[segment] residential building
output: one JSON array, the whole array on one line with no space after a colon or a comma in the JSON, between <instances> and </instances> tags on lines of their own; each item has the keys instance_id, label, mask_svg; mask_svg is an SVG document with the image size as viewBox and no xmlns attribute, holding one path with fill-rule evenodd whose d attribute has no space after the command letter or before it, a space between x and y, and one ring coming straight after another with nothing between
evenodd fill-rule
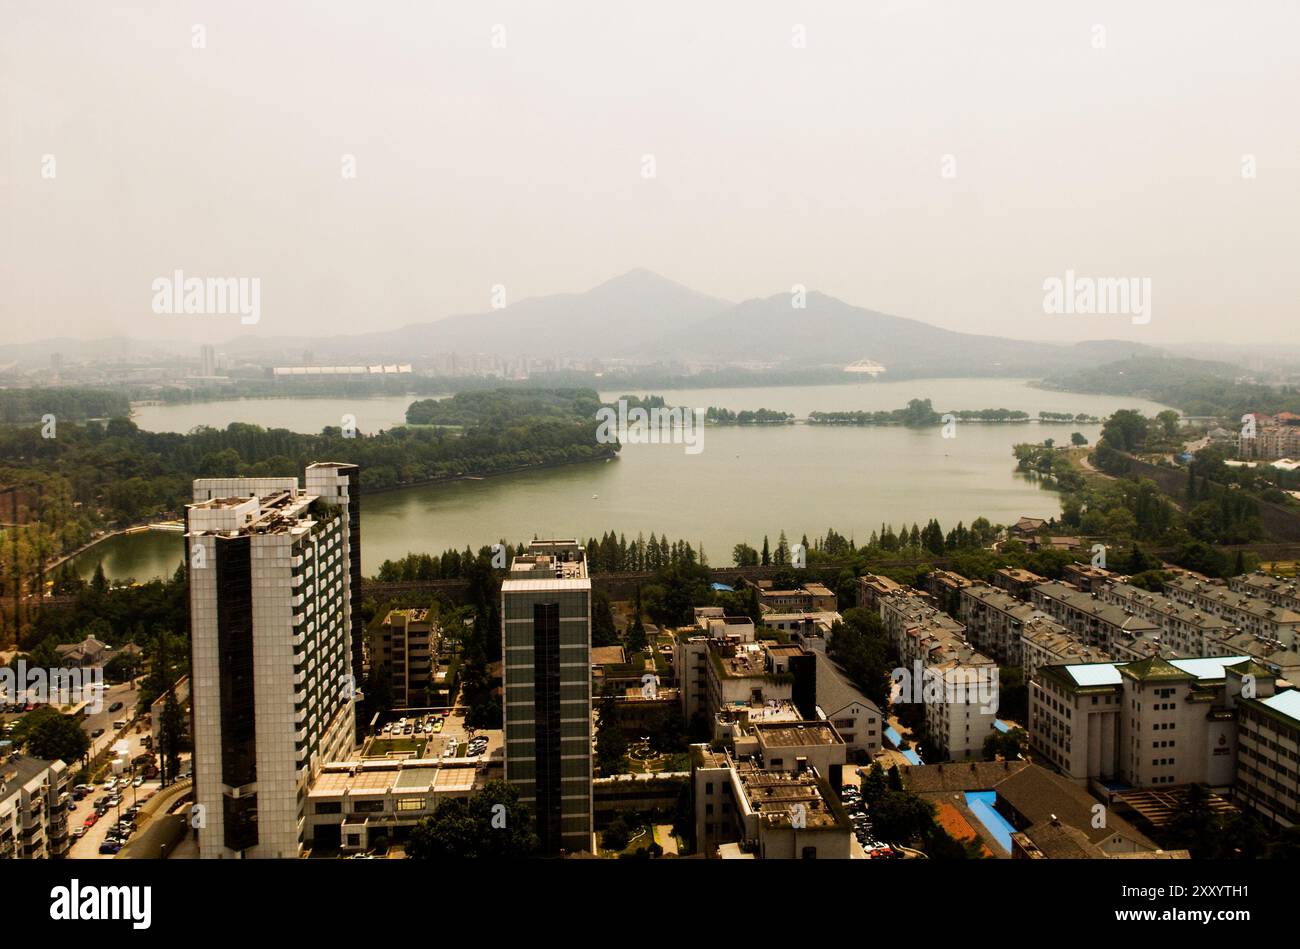
<instances>
[{"instance_id":1,"label":"residential building","mask_svg":"<svg viewBox=\"0 0 1300 949\"><path fill-rule=\"evenodd\" d=\"M1052 665L1067 665L1108 662L1114 658L1098 647L1083 643L1054 621L1045 617L1027 620L1021 631L1021 658L1023 677L1026 682L1036 675L1042 667Z\"/></svg>"},{"instance_id":2,"label":"residential building","mask_svg":"<svg viewBox=\"0 0 1300 949\"><path fill-rule=\"evenodd\" d=\"M1206 655L1206 641L1225 639L1235 632L1231 624L1217 616L1177 602L1169 598L1118 580L1113 580L1099 585L1092 594L1101 602L1122 608L1127 614L1148 620L1156 624L1160 631L1160 641L1180 656Z\"/></svg>"},{"instance_id":3,"label":"residential building","mask_svg":"<svg viewBox=\"0 0 1300 949\"><path fill-rule=\"evenodd\" d=\"M1154 622L1134 615L1121 607L1102 602L1093 595L1084 593L1067 584L1053 581L1034 585L1029 592L1031 602L1054 619L1081 641L1100 648L1113 655L1119 656L1126 647L1138 641L1157 641L1160 635L1160 627Z\"/></svg>"},{"instance_id":4,"label":"residential building","mask_svg":"<svg viewBox=\"0 0 1300 949\"><path fill-rule=\"evenodd\" d=\"M752 758L740 761L725 752L713 752L708 745L693 745L692 750L692 783L695 811L697 848L708 857L764 859L848 859L852 854L852 828L847 813L832 792L828 780L806 761L793 769L767 767Z\"/></svg>"},{"instance_id":5,"label":"residential building","mask_svg":"<svg viewBox=\"0 0 1300 949\"><path fill-rule=\"evenodd\" d=\"M1259 571L1227 579L1229 590L1265 600L1273 605L1300 612L1300 585L1295 578L1286 579L1272 576Z\"/></svg>"},{"instance_id":6,"label":"residential building","mask_svg":"<svg viewBox=\"0 0 1300 949\"><path fill-rule=\"evenodd\" d=\"M62 759L50 761L22 756L12 756L0 762L0 859L46 859L66 856L71 844L68 827L68 804L71 773Z\"/></svg>"},{"instance_id":7,"label":"residential building","mask_svg":"<svg viewBox=\"0 0 1300 949\"><path fill-rule=\"evenodd\" d=\"M502 642L504 669L505 778L519 790L520 800L534 813L540 845L544 852L594 851L591 670L591 587L584 548L575 540L535 540L513 562L501 589Z\"/></svg>"},{"instance_id":8,"label":"residential building","mask_svg":"<svg viewBox=\"0 0 1300 949\"><path fill-rule=\"evenodd\" d=\"M1045 582L1046 578L1040 576L1028 570L1012 567L1004 567L996 570L993 577L993 585L1006 591L1018 599L1028 600L1033 587Z\"/></svg>"},{"instance_id":9,"label":"residential building","mask_svg":"<svg viewBox=\"0 0 1300 949\"><path fill-rule=\"evenodd\" d=\"M295 857L301 854L305 796L325 763L347 758L355 742L355 682L352 663L352 560L358 556L344 498L327 483L353 466L328 465L331 473L323 478L308 468L308 481L329 491L324 496L299 488L296 479L206 479L194 482L195 503L187 505L186 526L192 654L191 672L195 797L206 822L199 834L200 857Z\"/></svg>"},{"instance_id":10,"label":"residential building","mask_svg":"<svg viewBox=\"0 0 1300 949\"><path fill-rule=\"evenodd\" d=\"M1161 852L1156 844L1123 817L1109 813L1101 824L1094 818L1102 805L1082 787L1033 762L1019 761L973 762L959 766L945 765L903 766L899 770L903 788L942 808L953 807L978 834L990 854L1004 858L1100 858L1186 856L1186 852ZM1008 843L986 825L992 821L1005 821L1012 829Z\"/></svg>"},{"instance_id":11,"label":"residential building","mask_svg":"<svg viewBox=\"0 0 1300 949\"><path fill-rule=\"evenodd\" d=\"M1237 696L1238 731L1237 780L1233 793L1239 801L1282 827L1294 827L1300 824L1300 691L1291 689L1273 695L1251 698ZM1264 679L1264 671L1255 670L1259 680Z\"/></svg>"},{"instance_id":12,"label":"residential building","mask_svg":"<svg viewBox=\"0 0 1300 949\"><path fill-rule=\"evenodd\" d=\"M870 758L880 751L882 746L885 717L879 707L856 687L842 670L821 651L816 656L816 712L818 718L830 722L842 738L848 754L856 758Z\"/></svg>"},{"instance_id":13,"label":"residential building","mask_svg":"<svg viewBox=\"0 0 1300 949\"><path fill-rule=\"evenodd\" d=\"M1253 675L1258 697L1273 695L1274 681L1248 656L1163 659L1157 656L1131 663L1103 663L1042 667L1030 685L1030 745L1067 777L1081 784L1123 782L1142 788L1199 783L1215 788L1229 788L1234 781L1237 738L1235 695L1240 693L1242 675Z\"/></svg>"},{"instance_id":14,"label":"residential building","mask_svg":"<svg viewBox=\"0 0 1300 949\"><path fill-rule=\"evenodd\" d=\"M758 597L761 609L776 612L806 612L835 611L838 607L836 594L821 583L809 583L795 589L773 589L766 586L764 581L759 581Z\"/></svg>"},{"instance_id":15,"label":"residential building","mask_svg":"<svg viewBox=\"0 0 1300 949\"><path fill-rule=\"evenodd\" d=\"M884 575L863 574L858 580L858 606L876 612L880 611L880 598L904 592L908 588Z\"/></svg>"},{"instance_id":16,"label":"residential building","mask_svg":"<svg viewBox=\"0 0 1300 949\"><path fill-rule=\"evenodd\" d=\"M951 615L958 615L960 611L961 591L973 584L970 580L955 572L939 569L931 571L926 577L926 589L933 596L938 607Z\"/></svg>"},{"instance_id":17,"label":"residential building","mask_svg":"<svg viewBox=\"0 0 1300 949\"><path fill-rule=\"evenodd\" d=\"M1014 597L1005 590L979 583L966 586L960 590L958 600L958 614L965 627L969 642L983 653L995 659L1000 665L1023 666L1022 645L1022 633L1026 624L1036 619L1046 621L1051 620L1042 610Z\"/></svg>"},{"instance_id":18,"label":"residential building","mask_svg":"<svg viewBox=\"0 0 1300 949\"><path fill-rule=\"evenodd\" d=\"M1066 566L1062 570L1062 580L1085 593L1093 593L1096 586L1116 577L1111 571L1089 564L1076 562Z\"/></svg>"},{"instance_id":19,"label":"residential building","mask_svg":"<svg viewBox=\"0 0 1300 949\"><path fill-rule=\"evenodd\" d=\"M994 727L998 703L999 675L996 663L969 643L964 625L930 605L928 598L904 593L880 599L882 624L904 666L895 672L893 702L924 704L926 737L939 753L957 761L982 754L984 741Z\"/></svg>"},{"instance_id":20,"label":"residential building","mask_svg":"<svg viewBox=\"0 0 1300 949\"><path fill-rule=\"evenodd\" d=\"M1276 642L1287 648L1297 648L1300 644L1300 611L1266 597L1253 595L1249 590L1237 591L1221 583L1201 580L1185 573L1166 580L1163 590L1171 600L1222 619L1225 623L1262 639Z\"/></svg>"},{"instance_id":21,"label":"residential building","mask_svg":"<svg viewBox=\"0 0 1300 949\"><path fill-rule=\"evenodd\" d=\"M369 661L373 675L379 674L389 683L393 708L426 707L430 705L430 695L437 672L442 633L439 623L429 609L400 609L390 611L370 633Z\"/></svg>"}]
</instances>

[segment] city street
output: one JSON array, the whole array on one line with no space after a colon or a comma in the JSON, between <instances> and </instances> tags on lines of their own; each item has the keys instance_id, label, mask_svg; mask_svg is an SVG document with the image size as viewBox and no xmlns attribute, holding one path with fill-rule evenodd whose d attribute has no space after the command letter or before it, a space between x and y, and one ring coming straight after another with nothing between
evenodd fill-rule
<instances>
[{"instance_id":1,"label":"city street","mask_svg":"<svg viewBox=\"0 0 1300 949\"><path fill-rule=\"evenodd\" d=\"M130 721L135 713L135 708L140 694L138 688L133 688L132 682L108 686L104 693L102 709L98 712L83 719L83 728L89 736L102 728L102 733L99 737L91 739L90 753L92 757L107 746L113 739L116 733L111 724L116 720ZM113 705L120 702L122 706L114 711L110 711Z\"/></svg>"},{"instance_id":2,"label":"city street","mask_svg":"<svg viewBox=\"0 0 1300 949\"><path fill-rule=\"evenodd\" d=\"M99 848L112 826L125 815L126 810L134 803L141 803L160 788L160 782L156 779L144 782L138 789L129 783L126 788L117 790L122 799L119 804L111 808L90 827L82 838L74 841L69 857L79 859L92 859L111 856L99 854ZM70 832L83 825L85 820L95 812L95 803L107 794L104 782L93 785L94 790L78 803L74 811L69 814L68 823ZM133 731L127 738L129 750L125 757L128 763L146 750L141 740L145 733ZM180 770L185 771L188 767L184 758ZM124 772L129 781L131 774L129 766Z\"/></svg>"}]
</instances>

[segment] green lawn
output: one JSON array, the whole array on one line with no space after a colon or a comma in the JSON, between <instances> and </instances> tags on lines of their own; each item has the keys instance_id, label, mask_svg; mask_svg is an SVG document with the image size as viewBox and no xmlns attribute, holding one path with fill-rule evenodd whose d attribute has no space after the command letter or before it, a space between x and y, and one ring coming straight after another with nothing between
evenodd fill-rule
<instances>
[{"instance_id":1,"label":"green lawn","mask_svg":"<svg viewBox=\"0 0 1300 949\"><path fill-rule=\"evenodd\" d=\"M413 753L415 758L421 757L427 742L424 738L419 739L402 737L403 738L373 738L365 751L363 756L376 757L383 757L390 753Z\"/></svg>"}]
</instances>

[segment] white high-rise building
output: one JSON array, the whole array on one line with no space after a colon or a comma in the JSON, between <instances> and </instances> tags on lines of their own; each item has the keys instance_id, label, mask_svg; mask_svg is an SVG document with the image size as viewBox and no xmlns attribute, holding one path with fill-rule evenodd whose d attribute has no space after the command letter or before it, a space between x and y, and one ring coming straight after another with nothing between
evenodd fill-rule
<instances>
[{"instance_id":1,"label":"white high-rise building","mask_svg":"<svg viewBox=\"0 0 1300 949\"><path fill-rule=\"evenodd\" d=\"M325 763L348 757L354 745L356 683L352 661L354 574L358 568L356 466L328 464L309 466L304 490L294 478L204 479L193 482L194 503L187 507L187 546L191 619L195 798L200 820L199 843L201 857L296 857L301 852L306 794Z\"/></svg>"}]
</instances>

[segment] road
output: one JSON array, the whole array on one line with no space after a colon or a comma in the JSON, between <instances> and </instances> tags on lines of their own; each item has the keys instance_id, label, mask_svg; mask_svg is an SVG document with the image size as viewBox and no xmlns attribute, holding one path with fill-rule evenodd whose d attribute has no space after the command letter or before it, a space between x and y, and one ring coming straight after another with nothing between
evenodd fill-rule
<instances>
[{"instance_id":1,"label":"road","mask_svg":"<svg viewBox=\"0 0 1300 949\"><path fill-rule=\"evenodd\" d=\"M75 840L68 856L75 859L107 859L111 855L101 855L98 850L110 829L133 803L143 802L147 796L160 789L160 781L145 781L139 789L129 785L122 793L122 800L117 806L109 810L92 825L81 839ZM69 816L68 822L70 832L82 826L87 817L94 813L94 802L105 796L104 783L93 785L94 791L76 804L76 808ZM144 733L132 733L127 737L128 747L126 758L128 762L145 750L141 741ZM183 757L181 767L182 773L188 769L187 759ZM130 776L129 768L125 773Z\"/></svg>"},{"instance_id":2,"label":"road","mask_svg":"<svg viewBox=\"0 0 1300 949\"><path fill-rule=\"evenodd\" d=\"M103 734L97 738L92 738L90 753L92 757L110 744L116 734L111 723L116 720L128 721L134 716L139 694L138 688L133 687L133 682L109 686L105 691L101 711L83 719L83 728L89 736L97 729L103 729ZM110 707L117 702L123 703L123 707L115 711L109 712Z\"/></svg>"}]
</instances>

